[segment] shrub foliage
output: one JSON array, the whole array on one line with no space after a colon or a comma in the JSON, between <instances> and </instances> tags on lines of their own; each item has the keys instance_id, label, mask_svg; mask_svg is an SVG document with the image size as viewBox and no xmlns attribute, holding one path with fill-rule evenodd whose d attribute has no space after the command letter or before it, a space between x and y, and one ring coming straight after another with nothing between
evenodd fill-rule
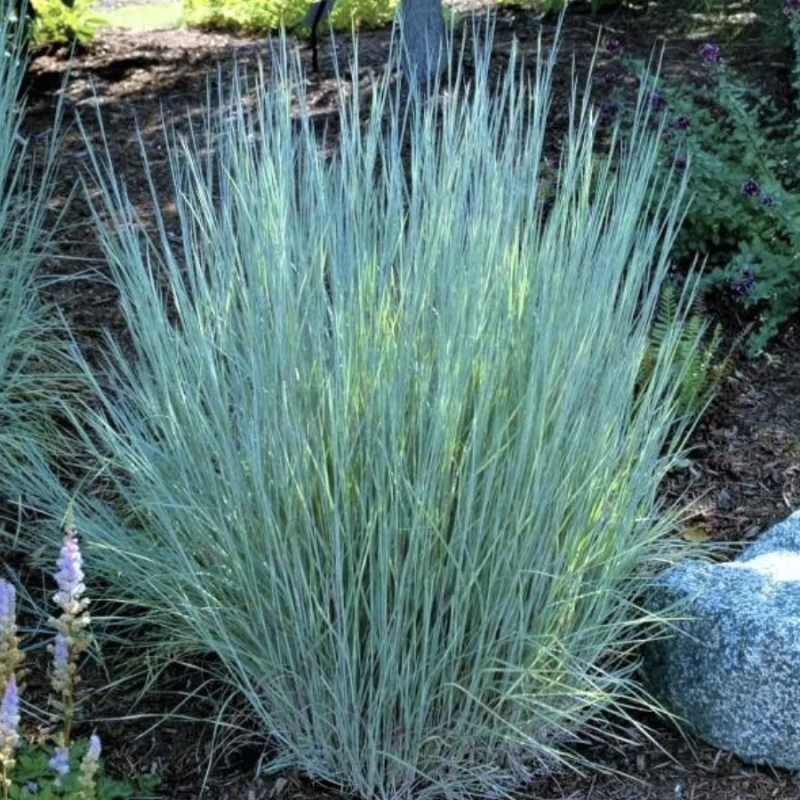
<instances>
[{"instance_id":1,"label":"shrub foliage","mask_svg":"<svg viewBox=\"0 0 800 800\"><path fill-rule=\"evenodd\" d=\"M199 27L226 28L256 32L275 30L285 27L296 28L303 23L309 8L308 0L183 0L183 14L188 24ZM335 29L350 31L354 27L374 27L391 21L399 4L399 0L337 0L328 20Z\"/></svg>"}]
</instances>

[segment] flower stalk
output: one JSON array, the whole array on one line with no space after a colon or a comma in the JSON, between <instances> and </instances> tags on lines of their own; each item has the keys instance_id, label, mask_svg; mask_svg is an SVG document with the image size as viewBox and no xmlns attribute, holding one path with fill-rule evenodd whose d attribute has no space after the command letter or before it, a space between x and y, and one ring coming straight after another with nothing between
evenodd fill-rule
<instances>
[{"instance_id":1,"label":"flower stalk","mask_svg":"<svg viewBox=\"0 0 800 800\"><path fill-rule=\"evenodd\" d=\"M14 586L6 580L0 579L0 697L4 693L9 682L15 675L20 664L23 660L23 655L19 648L20 641L17 634L16 617L16 591Z\"/></svg>"},{"instance_id":2,"label":"flower stalk","mask_svg":"<svg viewBox=\"0 0 800 800\"><path fill-rule=\"evenodd\" d=\"M12 675L4 689L2 702L0 706L0 793L3 800L7 800L11 781L9 775L15 764L15 753L19 738L19 725L20 721L18 691L15 676Z\"/></svg>"}]
</instances>

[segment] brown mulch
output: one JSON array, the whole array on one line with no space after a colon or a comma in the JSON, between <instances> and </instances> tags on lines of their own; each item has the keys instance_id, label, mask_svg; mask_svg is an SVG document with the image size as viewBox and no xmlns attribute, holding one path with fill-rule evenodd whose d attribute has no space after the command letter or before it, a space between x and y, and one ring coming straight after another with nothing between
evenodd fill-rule
<instances>
[{"instance_id":1,"label":"brown mulch","mask_svg":"<svg viewBox=\"0 0 800 800\"><path fill-rule=\"evenodd\" d=\"M686 536L730 542L732 552L800 505L800 324L789 325L764 358L754 362L739 361L692 439L691 465L674 476L666 490L696 503L694 516L687 522ZM201 114L208 72L254 62L268 50L264 39L191 31L165 31L153 33L102 32L93 48L76 60L63 93L68 119L79 113L91 139L97 140L96 110L101 110L115 165L127 184L133 202L145 210L151 202L140 164L140 146L147 150L156 183L169 188L169 174L162 143L164 122ZM736 758L695 741L685 741L676 733L653 720L658 746L632 730L631 743L621 748L599 747L589 753L608 769L581 776L563 774L538 783L518 795L521 800L787 800L800 798L800 781L789 774L741 764ZM731 56L751 76L769 75L779 84L787 69L782 55L754 47L748 30L723 28L687 33L680 15L651 3L648 13L628 8L596 19L579 7L567 17L561 43L564 67L555 79L556 95L566 98L569 82L569 58L574 52L578 64L588 62L601 28L621 40L626 51L646 57L654 46L666 45L665 72L676 78L693 73L698 42L710 34L729 45ZM164 775L163 797L198 798L214 740L212 724L169 722L150 732L143 722L105 723L103 730L110 765L121 771L155 771ZM203 796L220 800L316 800L341 798L331 788L315 785L292 773L267 780L254 778L260 748L255 745L213 765ZM94 277L51 285L48 296L63 309L83 347L96 347L100 330L109 329L124 340L124 325L113 286ZM66 71L65 53L41 54L33 64L29 108L22 133L41 142L52 124L52 110ZM47 273L63 276L94 269L103 277L102 259L89 231L89 209L78 193L68 212L62 256L46 263ZM540 31L546 43L552 41L553 19L541 23L532 13L506 6L499 14L493 47L498 54L508 53L514 37L524 52L532 52ZM67 131L58 204L86 174L89 156L76 126ZM337 86L330 43L322 44L321 74L309 76L309 98L321 114L331 107ZM379 69L387 58L389 35L387 30L362 32L359 47L362 70ZM169 685L173 694L149 707L153 713L172 708L182 692L197 689L196 679L179 671ZM346 37L339 37L339 60L346 61L350 46ZM598 87L610 64L598 64ZM196 716L212 712L202 704L193 704ZM310 71L310 52L303 46L301 59ZM97 707L100 717L120 709Z\"/></svg>"}]
</instances>

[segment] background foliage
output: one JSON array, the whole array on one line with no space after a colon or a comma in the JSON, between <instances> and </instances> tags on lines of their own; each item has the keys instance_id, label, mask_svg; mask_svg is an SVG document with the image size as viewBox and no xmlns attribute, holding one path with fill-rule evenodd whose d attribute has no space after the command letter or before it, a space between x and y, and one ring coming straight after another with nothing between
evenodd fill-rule
<instances>
[{"instance_id":1,"label":"background foliage","mask_svg":"<svg viewBox=\"0 0 800 800\"><path fill-rule=\"evenodd\" d=\"M35 13L31 28L31 40L34 45L74 43L85 47L91 42L98 28L104 24L104 19L95 12L96 0L35 0L31 0Z\"/></svg>"},{"instance_id":2,"label":"background foliage","mask_svg":"<svg viewBox=\"0 0 800 800\"><path fill-rule=\"evenodd\" d=\"M307 0L183 0L183 13L188 24L200 27L229 28L263 32L277 29L283 26L295 28L303 22L309 7ZM328 21L337 29L349 30L353 27L377 26L391 21L400 0L338 0Z\"/></svg>"},{"instance_id":3,"label":"background foliage","mask_svg":"<svg viewBox=\"0 0 800 800\"><path fill-rule=\"evenodd\" d=\"M746 344L751 355L759 354L786 322L796 314L800 297L800 164L798 157L800 97L796 66L790 103L777 104L775 98L759 86L746 83L729 63L726 52L714 43L698 43L695 65L702 74L698 79L685 80L679 85L662 79L649 101L666 125L660 180L669 180L675 170L688 170L692 202L673 252L677 264L685 268L699 259L707 265L704 287L712 307L723 308L726 303L740 305L753 325ZM772 22L778 21L793 47L794 64L800 63L800 5L790 1L771 10ZM611 115L625 115L624 91L604 107ZM621 57L621 63L630 75L641 74L645 65Z\"/></svg>"}]
</instances>

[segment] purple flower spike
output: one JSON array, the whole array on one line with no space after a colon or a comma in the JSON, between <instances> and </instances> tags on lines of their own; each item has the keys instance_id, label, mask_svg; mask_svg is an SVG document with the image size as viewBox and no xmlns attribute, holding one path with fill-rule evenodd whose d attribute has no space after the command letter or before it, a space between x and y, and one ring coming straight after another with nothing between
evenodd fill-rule
<instances>
[{"instance_id":1,"label":"purple flower spike","mask_svg":"<svg viewBox=\"0 0 800 800\"><path fill-rule=\"evenodd\" d=\"M0 641L16 634L16 610L15 605L16 591L14 586L10 583L0 578Z\"/></svg>"},{"instance_id":2,"label":"purple flower spike","mask_svg":"<svg viewBox=\"0 0 800 800\"><path fill-rule=\"evenodd\" d=\"M773 196L767 193L762 193L761 198L763 205L767 207L772 207L776 204ZM800 2L800 0L797 1Z\"/></svg>"},{"instance_id":3,"label":"purple flower spike","mask_svg":"<svg viewBox=\"0 0 800 800\"><path fill-rule=\"evenodd\" d=\"M731 282L731 288L737 295L744 296L748 295L753 289L755 285L755 274L748 268L743 271L742 277L740 280Z\"/></svg>"},{"instance_id":4,"label":"purple flower spike","mask_svg":"<svg viewBox=\"0 0 800 800\"><path fill-rule=\"evenodd\" d=\"M101 752L101 743L99 737L95 734L91 734L89 741L89 746L86 755L87 758L94 762L98 762Z\"/></svg>"},{"instance_id":5,"label":"purple flower spike","mask_svg":"<svg viewBox=\"0 0 800 800\"><path fill-rule=\"evenodd\" d=\"M691 119L687 116L680 116L676 121L676 126L681 130L688 130L691 126Z\"/></svg>"},{"instance_id":6,"label":"purple flower spike","mask_svg":"<svg viewBox=\"0 0 800 800\"><path fill-rule=\"evenodd\" d=\"M19 726L20 722L18 689L15 676L12 674L6 685L2 701L0 705L0 763L6 764L13 759L13 755L19 741Z\"/></svg>"},{"instance_id":7,"label":"purple flower spike","mask_svg":"<svg viewBox=\"0 0 800 800\"><path fill-rule=\"evenodd\" d=\"M69 675L69 645L65 636L60 631L56 634L53 651L53 661L54 677L58 680L67 682Z\"/></svg>"},{"instance_id":8,"label":"purple flower spike","mask_svg":"<svg viewBox=\"0 0 800 800\"><path fill-rule=\"evenodd\" d=\"M15 676L12 675L6 686L2 702L0 705L0 749L2 749L2 743L11 741L16 742L20 720L19 709L19 701L18 690Z\"/></svg>"},{"instance_id":9,"label":"purple flower spike","mask_svg":"<svg viewBox=\"0 0 800 800\"><path fill-rule=\"evenodd\" d=\"M81 776L80 780L83 791L82 796L89 798L96 798L95 785L95 776L99 767L99 760L101 752L101 745L99 737L95 734L91 734L87 750L81 762L80 769Z\"/></svg>"},{"instance_id":10,"label":"purple flower spike","mask_svg":"<svg viewBox=\"0 0 800 800\"><path fill-rule=\"evenodd\" d=\"M618 83L622 80L623 74L616 70L609 70L603 74L601 80L606 85L614 85Z\"/></svg>"},{"instance_id":11,"label":"purple flower spike","mask_svg":"<svg viewBox=\"0 0 800 800\"><path fill-rule=\"evenodd\" d=\"M706 42L700 47L699 52L701 59L705 65L714 65L720 62L721 49L718 46L710 42Z\"/></svg>"},{"instance_id":12,"label":"purple flower spike","mask_svg":"<svg viewBox=\"0 0 800 800\"><path fill-rule=\"evenodd\" d=\"M55 576L62 598L57 599L58 605L63 605L62 600L69 602L77 602L85 589L83 582L84 578L82 556L74 529L68 526L65 530L65 537L57 564L59 570Z\"/></svg>"},{"instance_id":13,"label":"purple flower spike","mask_svg":"<svg viewBox=\"0 0 800 800\"><path fill-rule=\"evenodd\" d=\"M63 777L67 775L70 769L69 760L69 748L65 747L57 747L54 754L49 760L48 764L51 769L58 774L59 777Z\"/></svg>"},{"instance_id":14,"label":"purple flower spike","mask_svg":"<svg viewBox=\"0 0 800 800\"><path fill-rule=\"evenodd\" d=\"M649 102L650 106L653 110L658 111L662 110L667 106L667 101L665 97L657 92L650 93Z\"/></svg>"},{"instance_id":15,"label":"purple flower spike","mask_svg":"<svg viewBox=\"0 0 800 800\"><path fill-rule=\"evenodd\" d=\"M608 55L615 57L619 55L621 51L621 44L619 40L614 37L607 42L605 50Z\"/></svg>"},{"instance_id":16,"label":"purple flower spike","mask_svg":"<svg viewBox=\"0 0 800 800\"><path fill-rule=\"evenodd\" d=\"M750 197L755 197L761 195L761 190L757 181L751 178L745 181L742 185L740 191L743 196Z\"/></svg>"}]
</instances>

